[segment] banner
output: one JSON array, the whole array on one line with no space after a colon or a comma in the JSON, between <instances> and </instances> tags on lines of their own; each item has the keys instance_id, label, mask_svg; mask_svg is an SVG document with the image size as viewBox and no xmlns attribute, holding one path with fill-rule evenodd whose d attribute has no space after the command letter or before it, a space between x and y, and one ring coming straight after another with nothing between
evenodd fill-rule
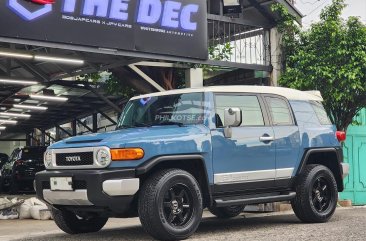
<instances>
[{"instance_id":1,"label":"banner","mask_svg":"<svg viewBox=\"0 0 366 241\"><path fill-rule=\"evenodd\" d=\"M66 44L121 50L125 50L169 55L200 59L208 59L207 40L207 12L206 1L200 0L57 0L52 4L39 4L26 0L2 0L0 7L0 36L30 40L35 40Z\"/></svg>"}]
</instances>

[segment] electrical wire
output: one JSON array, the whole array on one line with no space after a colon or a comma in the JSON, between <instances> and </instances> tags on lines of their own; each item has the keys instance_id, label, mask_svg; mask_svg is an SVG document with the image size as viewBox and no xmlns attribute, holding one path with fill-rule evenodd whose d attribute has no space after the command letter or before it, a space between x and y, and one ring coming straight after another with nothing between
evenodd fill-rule
<instances>
[{"instance_id":1,"label":"electrical wire","mask_svg":"<svg viewBox=\"0 0 366 241\"><path fill-rule=\"evenodd\" d=\"M301 3L305 5L308 4L312 5L315 4L315 3L320 1L321 0L317 0L313 1L314 2L300 0Z\"/></svg>"},{"instance_id":2,"label":"electrical wire","mask_svg":"<svg viewBox=\"0 0 366 241\"><path fill-rule=\"evenodd\" d=\"M315 8L305 15L305 17L311 16L313 14L318 10L319 10L323 9L321 7L326 4L329 0L323 0L322 3L315 7Z\"/></svg>"}]
</instances>

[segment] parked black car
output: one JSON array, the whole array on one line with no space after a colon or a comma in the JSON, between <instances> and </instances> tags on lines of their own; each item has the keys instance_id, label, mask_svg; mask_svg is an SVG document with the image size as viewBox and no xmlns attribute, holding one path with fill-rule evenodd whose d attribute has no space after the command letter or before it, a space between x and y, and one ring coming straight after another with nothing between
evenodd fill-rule
<instances>
[{"instance_id":1,"label":"parked black car","mask_svg":"<svg viewBox=\"0 0 366 241\"><path fill-rule=\"evenodd\" d=\"M4 153L0 153L0 171L2 167L7 161L8 161L9 157L8 155Z\"/></svg>"},{"instance_id":2,"label":"parked black car","mask_svg":"<svg viewBox=\"0 0 366 241\"><path fill-rule=\"evenodd\" d=\"M46 150L46 147L20 147L15 149L12 153L10 157L7 161L2 167L0 171L0 190L8 189L9 193L14 194L21 190L33 190L33 182L35 178L36 173L45 169L43 161L43 155Z\"/></svg>"}]
</instances>

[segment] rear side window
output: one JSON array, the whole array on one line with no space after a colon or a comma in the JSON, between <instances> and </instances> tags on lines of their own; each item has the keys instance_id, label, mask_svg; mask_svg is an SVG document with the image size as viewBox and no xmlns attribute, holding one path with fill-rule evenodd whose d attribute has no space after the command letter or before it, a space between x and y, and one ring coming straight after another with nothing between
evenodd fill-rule
<instances>
[{"instance_id":1,"label":"rear side window","mask_svg":"<svg viewBox=\"0 0 366 241\"><path fill-rule=\"evenodd\" d=\"M240 108L242 112L242 122L241 126L264 126L264 121L259 101L257 96L245 95L216 95L216 123L217 127L222 127L224 122L224 110L228 108L234 108L232 107Z\"/></svg>"},{"instance_id":2,"label":"rear side window","mask_svg":"<svg viewBox=\"0 0 366 241\"><path fill-rule=\"evenodd\" d=\"M272 118L273 122L273 125L292 125L294 124L290 110L286 101L280 98L272 97L266 97L266 100L269 107L270 114Z\"/></svg>"},{"instance_id":3,"label":"rear side window","mask_svg":"<svg viewBox=\"0 0 366 241\"><path fill-rule=\"evenodd\" d=\"M311 102L311 105L314 110L319 121L321 125L332 125L332 124L322 104L318 102Z\"/></svg>"}]
</instances>

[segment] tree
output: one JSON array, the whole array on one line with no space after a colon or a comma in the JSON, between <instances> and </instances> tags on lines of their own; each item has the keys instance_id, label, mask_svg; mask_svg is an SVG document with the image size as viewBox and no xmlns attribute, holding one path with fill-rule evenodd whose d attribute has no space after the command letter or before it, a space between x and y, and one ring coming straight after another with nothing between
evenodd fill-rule
<instances>
[{"instance_id":1,"label":"tree","mask_svg":"<svg viewBox=\"0 0 366 241\"><path fill-rule=\"evenodd\" d=\"M279 31L282 35L282 45L283 51L282 62L284 72L279 82L279 85L302 90L320 90L324 99L324 106L333 123L337 126L338 130L346 130L351 123L353 118L362 108L366 107L366 27L357 17L351 17L346 20L341 18L341 14L345 7L344 0L333 0L332 4L324 9L321 13L319 22L312 24L310 28L306 30L302 30L296 24L293 18L282 5L276 5L271 9L276 12L281 16L281 20L278 26Z\"/></svg>"},{"instance_id":2,"label":"tree","mask_svg":"<svg viewBox=\"0 0 366 241\"><path fill-rule=\"evenodd\" d=\"M153 88L149 89L144 85L142 86L137 84L138 80L136 76L130 73L124 68L119 67L106 71L93 73L80 76L76 79L92 82L100 87L104 87L108 94L117 95L127 98L129 98L135 95L140 91L151 92L155 90ZM139 66L140 69L147 75L159 84L164 90L170 90L185 87L185 69L181 68L148 67ZM215 60L228 61L232 53L233 48L230 43L220 45L210 46L208 50L209 59ZM202 68L205 74L212 72L221 70L220 67L202 64L182 63L178 63L187 68ZM126 79L132 80L133 82L126 83Z\"/></svg>"}]
</instances>

